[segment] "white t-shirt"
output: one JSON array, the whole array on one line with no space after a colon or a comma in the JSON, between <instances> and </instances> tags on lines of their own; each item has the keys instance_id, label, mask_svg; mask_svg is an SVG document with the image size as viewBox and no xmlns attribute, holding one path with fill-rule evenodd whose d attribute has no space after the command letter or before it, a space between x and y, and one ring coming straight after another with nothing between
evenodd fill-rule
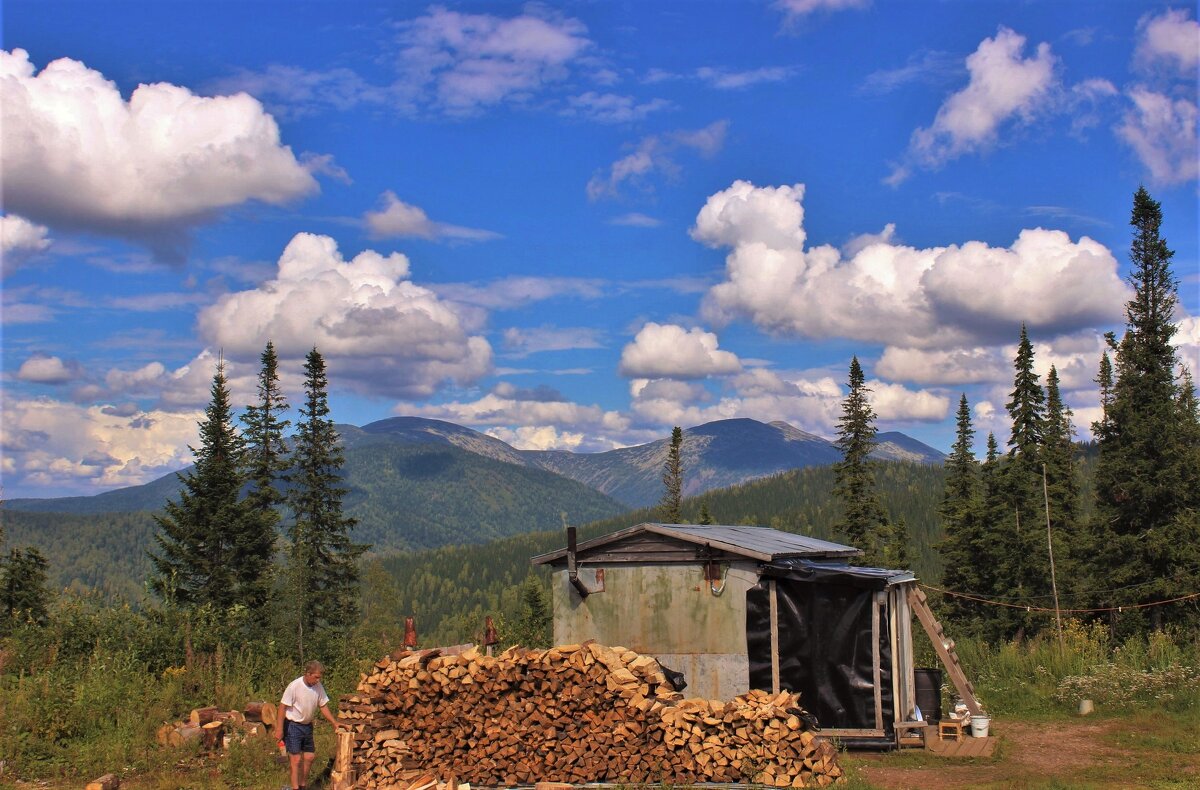
<instances>
[{"instance_id":1,"label":"white t-shirt","mask_svg":"<svg viewBox=\"0 0 1200 790\"><path fill-rule=\"evenodd\" d=\"M322 684L318 683L311 687L306 684L302 675L290 683L283 694L281 701L282 705L286 706L285 715L291 721L304 724L311 723L319 707L327 705L329 701Z\"/></svg>"}]
</instances>

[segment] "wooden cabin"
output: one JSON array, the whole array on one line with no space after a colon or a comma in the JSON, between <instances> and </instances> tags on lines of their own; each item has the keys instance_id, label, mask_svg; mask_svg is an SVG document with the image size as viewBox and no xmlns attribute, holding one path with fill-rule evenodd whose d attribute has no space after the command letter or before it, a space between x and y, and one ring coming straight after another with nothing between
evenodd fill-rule
<instances>
[{"instance_id":1,"label":"wooden cabin","mask_svg":"<svg viewBox=\"0 0 1200 790\"><path fill-rule=\"evenodd\" d=\"M554 644L572 644L592 639L655 656L662 665L685 675L687 696L728 699L753 689L799 691L802 706L815 715L826 733L860 745L888 745L919 727L913 665L912 619L915 612L934 642L958 690L976 714L980 712L953 654L952 644L943 639L911 571L853 567L846 561L862 553L853 547L763 527L645 523L575 545L573 529L568 531L568 547L532 558L531 562L552 567Z\"/></svg>"}]
</instances>

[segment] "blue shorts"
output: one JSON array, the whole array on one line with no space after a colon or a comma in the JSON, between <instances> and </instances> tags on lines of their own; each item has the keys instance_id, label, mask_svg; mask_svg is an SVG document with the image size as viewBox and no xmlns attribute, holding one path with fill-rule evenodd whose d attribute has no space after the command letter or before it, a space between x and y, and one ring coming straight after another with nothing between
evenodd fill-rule
<instances>
[{"instance_id":1,"label":"blue shorts","mask_svg":"<svg viewBox=\"0 0 1200 790\"><path fill-rule=\"evenodd\" d=\"M313 735L313 723L303 724L285 719L284 740L287 753L291 754L310 753L315 753L315 745Z\"/></svg>"}]
</instances>

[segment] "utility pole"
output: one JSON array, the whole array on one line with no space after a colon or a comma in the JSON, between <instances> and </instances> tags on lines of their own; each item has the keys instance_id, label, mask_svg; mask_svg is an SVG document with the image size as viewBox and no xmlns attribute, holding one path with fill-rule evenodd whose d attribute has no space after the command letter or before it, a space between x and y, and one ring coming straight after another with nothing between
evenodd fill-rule
<instances>
[{"instance_id":1,"label":"utility pole","mask_svg":"<svg viewBox=\"0 0 1200 790\"><path fill-rule=\"evenodd\" d=\"M1057 628L1061 651L1065 654L1065 644L1063 634L1058 594L1056 582L1056 576L1053 550L1048 492L1046 465L1043 462L1043 488L1046 517L1049 558Z\"/></svg>"}]
</instances>

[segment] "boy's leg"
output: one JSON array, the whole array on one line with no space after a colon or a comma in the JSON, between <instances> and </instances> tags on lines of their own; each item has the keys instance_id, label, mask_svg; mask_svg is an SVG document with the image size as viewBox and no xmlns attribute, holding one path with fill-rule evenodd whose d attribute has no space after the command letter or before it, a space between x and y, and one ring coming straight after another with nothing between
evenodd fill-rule
<instances>
[{"instance_id":1,"label":"boy's leg","mask_svg":"<svg viewBox=\"0 0 1200 790\"><path fill-rule=\"evenodd\" d=\"M305 784L305 778L302 774L302 754L289 754L290 776L291 789L296 790Z\"/></svg>"}]
</instances>

